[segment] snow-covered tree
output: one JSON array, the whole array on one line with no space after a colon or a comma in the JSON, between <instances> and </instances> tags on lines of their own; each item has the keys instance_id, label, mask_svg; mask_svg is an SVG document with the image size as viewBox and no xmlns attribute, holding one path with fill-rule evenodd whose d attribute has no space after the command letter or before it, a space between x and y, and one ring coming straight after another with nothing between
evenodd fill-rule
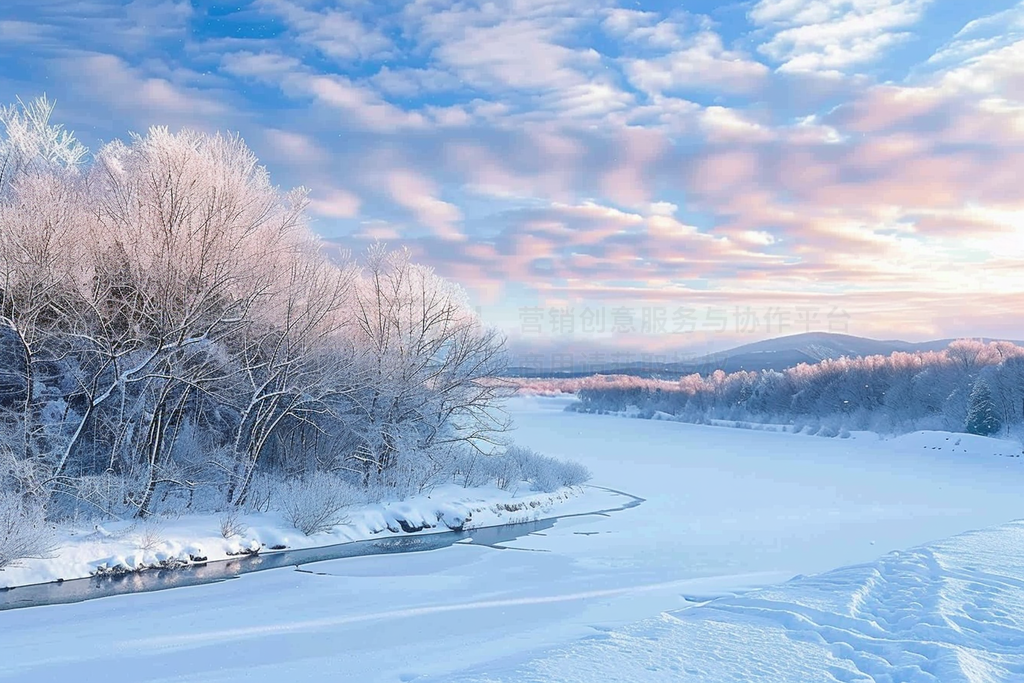
<instances>
[{"instance_id":1,"label":"snow-covered tree","mask_svg":"<svg viewBox=\"0 0 1024 683\"><path fill-rule=\"evenodd\" d=\"M5 196L21 177L49 173L55 170L73 171L82 163L88 151L74 136L60 125L50 123L55 104L44 96L26 103L20 100L14 105L0 108L0 197Z\"/></svg>"},{"instance_id":2,"label":"snow-covered tree","mask_svg":"<svg viewBox=\"0 0 1024 683\"><path fill-rule=\"evenodd\" d=\"M407 251L388 251L382 244L369 250L362 279L356 291L356 329L363 390L351 406L362 437L352 454L367 481L394 465L403 452L413 449L442 458L455 447L488 451L508 426L504 415L497 407L497 400L509 392L500 382L485 381L500 376L506 364L502 339L497 333L482 327L470 309L464 292L427 268L410 263Z\"/></svg>"},{"instance_id":3,"label":"snow-covered tree","mask_svg":"<svg viewBox=\"0 0 1024 683\"><path fill-rule=\"evenodd\" d=\"M991 392L987 382L979 380L974 386L970 395L970 401L965 424L965 430L969 433L983 436L987 436L997 433L1002 427Z\"/></svg>"},{"instance_id":4,"label":"snow-covered tree","mask_svg":"<svg viewBox=\"0 0 1024 683\"><path fill-rule=\"evenodd\" d=\"M479 323L461 290L400 252L373 247L363 263L330 258L306 224L304 190L280 191L241 138L159 128L104 146L89 165L83 165L85 150L50 120L53 105L42 100L0 111L0 447L7 463L0 474L0 492L32 496L51 515L71 510L144 516L170 506L247 506L254 481L311 481L319 471L355 483L418 488L454 474L464 452L486 453L501 446L505 420L498 404L509 388L495 377L505 367L502 338Z\"/></svg>"},{"instance_id":5,"label":"snow-covered tree","mask_svg":"<svg viewBox=\"0 0 1024 683\"><path fill-rule=\"evenodd\" d=\"M783 371L739 372L728 374L719 371L707 376L692 374L671 382L631 377L606 377L548 383L552 387L576 392L580 400L575 410L596 412L638 409L641 416L651 416L657 410L688 420L701 421L711 418L785 421L837 433L844 429L868 429L903 432L921 428L964 430L972 404L971 392L980 377L987 383L997 419L1007 427L1024 422L1024 348L1011 343L958 340L944 350L828 360L801 364ZM532 391L545 388L536 379L529 384Z\"/></svg>"}]
</instances>

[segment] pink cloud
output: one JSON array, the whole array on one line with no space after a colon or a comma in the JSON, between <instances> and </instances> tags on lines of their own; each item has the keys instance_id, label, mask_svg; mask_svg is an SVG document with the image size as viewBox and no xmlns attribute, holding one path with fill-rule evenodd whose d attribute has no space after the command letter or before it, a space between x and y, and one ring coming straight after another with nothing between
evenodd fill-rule
<instances>
[{"instance_id":1,"label":"pink cloud","mask_svg":"<svg viewBox=\"0 0 1024 683\"><path fill-rule=\"evenodd\" d=\"M650 202L651 198L650 176L653 170L653 165L668 151L670 143L662 133L638 128L630 128L621 131L616 137L616 145L622 152L621 162L603 174L599 186L603 194L618 203L629 205L637 205Z\"/></svg>"},{"instance_id":2,"label":"pink cloud","mask_svg":"<svg viewBox=\"0 0 1024 683\"><path fill-rule=\"evenodd\" d=\"M719 196L737 191L746 185L755 183L761 175L761 165L759 155L754 151L741 148L712 151L694 160L693 167L687 171L690 178L690 188L705 196Z\"/></svg>"},{"instance_id":3,"label":"pink cloud","mask_svg":"<svg viewBox=\"0 0 1024 683\"><path fill-rule=\"evenodd\" d=\"M287 158L290 162L311 165L321 165L329 161L329 155L325 149L317 144L316 140L307 135L280 129L267 129L264 134L268 142L277 154Z\"/></svg>"},{"instance_id":4,"label":"pink cloud","mask_svg":"<svg viewBox=\"0 0 1024 683\"><path fill-rule=\"evenodd\" d=\"M322 216L333 218L352 218L358 215L361 203L360 197L346 190L335 189L313 196L310 200L310 207L312 211Z\"/></svg>"},{"instance_id":5,"label":"pink cloud","mask_svg":"<svg viewBox=\"0 0 1024 683\"><path fill-rule=\"evenodd\" d=\"M438 190L437 186L426 178L408 170L399 170L391 173L388 180L388 187L391 197L397 204L410 210L419 223L431 229L435 235L446 240L464 240L465 236L456 225L462 218L462 213L457 207L436 197Z\"/></svg>"},{"instance_id":6,"label":"pink cloud","mask_svg":"<svg viewBox=\"0 0 1024 683\"><path fill-rule=\"evenodd\" d=\"M871 88L852 101L837 108L830 118L844 129L863 134L881 132L899 126L905 126L913 128L922 121L938 113L945 100L943 94L936 89L924 87L906 87L891 85L879 85Z\"/></svg>"}]
</instances>

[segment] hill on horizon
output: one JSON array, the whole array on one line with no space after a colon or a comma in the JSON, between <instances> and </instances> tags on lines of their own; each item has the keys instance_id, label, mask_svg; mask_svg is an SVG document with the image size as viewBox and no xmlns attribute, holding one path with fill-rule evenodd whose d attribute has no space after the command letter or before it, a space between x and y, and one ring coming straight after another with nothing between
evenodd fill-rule
<instances>
[{"instance_id":1,"label":"hill on horizon","mask_svg":"<svg viewBox=\"0 0 1024 683\"><path fill-rule=\"evenodd\" d=\"M951 338L917 342L898 340L881 340L845 334L822 332L810 332L779 337L746 344L723 351L695 357L685 361L656 364L643 362L609 363L582 368L558 370L512 365L506 374L511 377L565 378L588 376L595 374L620 374L647 377L668 378L695 373L708 374L720 369L725 372L775 370L783 370L804 363L816 363L828 359L864 357L874 355L890 355L896 352L921 352L942 350L956 339ZM984 342L1005 341L987 338L976 338ZM1005 340L1023 347L1024 341Z\"/></svg>"}]
</instances>

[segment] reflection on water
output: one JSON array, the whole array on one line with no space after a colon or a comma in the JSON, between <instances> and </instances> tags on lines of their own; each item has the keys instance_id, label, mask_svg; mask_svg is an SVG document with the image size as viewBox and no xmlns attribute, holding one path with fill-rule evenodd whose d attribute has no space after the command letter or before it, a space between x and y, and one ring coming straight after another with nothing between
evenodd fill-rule
<instances>
[{"instance_id":1,"label":"reflection on water","mask_svg":"<svg viewBox=\"0 0 1024 683\"><path fill-rule=\"evenodd\" d=\"M642 499L615 491L629 500L619 507L580 515L567 515L539 521L518 523L454 532L430 533L352 542L311 549L276 551L176 569L156 569L120 575L110 575L0 590L0 610L78 602L104 597L213 583L237 577L246 573L352 557L427 551L448 547L459 542L493 547L555 526L559 519L608 514L634 507L642 503Z\"/></svg>"}]
</instances>

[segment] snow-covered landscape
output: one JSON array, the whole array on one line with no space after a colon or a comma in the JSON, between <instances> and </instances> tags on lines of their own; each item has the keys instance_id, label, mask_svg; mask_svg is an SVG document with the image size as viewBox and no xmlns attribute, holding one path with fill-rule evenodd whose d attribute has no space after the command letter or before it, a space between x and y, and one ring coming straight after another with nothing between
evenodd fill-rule
<instances>
[{"instance_id":1,"label":"snow-covered landscape","mask_svg":"<svg viewBox=\"0 0 1024 683\"><path fill-rule=\"evenodd\" d=\"M564 518L547 529L491 548L462 543L429 552L343 559L262 572L215 584L0 613L0 679L102 681L116 668L145 681L327 680L410 681L1012 681L1021 671L1024 642L1023 527L1009 522L1023 516L1024 459L1006 455L1020 444L975 436L966 454L950 446L963 436L934 431L886 440L864 433L838 439L565 412L571 398L523 396L512 400L516 441L554 455L577 458L593 470L593 486L610 485L644 499L641 505L609 514ZM584 503L606 508L610 493L592 489L548 511L580 512Z\"/></svg>"},{"instance_id":2,"label":"snow-covered landscape","mask_svg":"<svg viewBox=\"0 0 1024 683\"><path fill-rule=\"evenodd\" d=\"M143 683L1024 683L1024 0L744 0L740 2L637 0L0 0L0 683Z\"/></svg>"}]
</instances>

